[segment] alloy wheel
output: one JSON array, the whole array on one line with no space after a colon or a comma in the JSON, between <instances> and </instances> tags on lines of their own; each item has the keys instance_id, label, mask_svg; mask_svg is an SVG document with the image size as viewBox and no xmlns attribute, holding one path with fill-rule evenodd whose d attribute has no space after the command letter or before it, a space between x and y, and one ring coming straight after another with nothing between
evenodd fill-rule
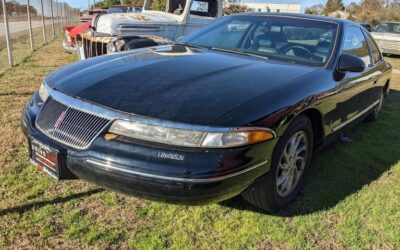
<instances>
[{"instance_id":1,"label":"alloy wheel","mask_svg":"<svg viewBox=\"0 0 400 250\"><path fill-rule=\"evenodd\" d=\"M305 166L306 166L309 149L308 146L307 134L303 131L299 131L292 135L285 148L282 153L281 158L279 162L277 174L276 179L276 188L277 192L280 197L288 197L298 184L304 171Z\"/></svg>"}]
</instances>

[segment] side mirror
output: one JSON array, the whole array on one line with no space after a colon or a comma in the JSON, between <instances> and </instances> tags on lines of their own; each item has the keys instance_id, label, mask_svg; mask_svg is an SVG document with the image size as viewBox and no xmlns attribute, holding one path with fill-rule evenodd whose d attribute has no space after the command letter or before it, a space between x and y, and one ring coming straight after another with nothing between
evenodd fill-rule
<instances>
[{"instance_id":1,"label":"side mirror","mask_svg":"<svg viewBox=\"0 0 400 250\"><path fill-rule=\"evenodd\" d=\"M366 66L366 65L363 60L362 60L358 57L351 55L346 54L342 54L339 59L338 70L342 72L362 72L365 70Z\"/></svg>"}]
</instances>

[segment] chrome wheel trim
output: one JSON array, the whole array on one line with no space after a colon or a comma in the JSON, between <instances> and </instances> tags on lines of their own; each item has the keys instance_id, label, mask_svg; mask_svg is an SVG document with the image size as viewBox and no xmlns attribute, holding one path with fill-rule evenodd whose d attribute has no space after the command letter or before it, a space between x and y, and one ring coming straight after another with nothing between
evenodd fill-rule
<instances>
[{"instance_id":1,"label":"chrome wheel trim","mask_svg":"<svg viewBox=\"0 0 400 250\"><path fill-rule=\"evenodd\" d=\"M289 196L292 192L297 186L301 178L305 168L307 160L309 150L308 145L307 134L302 131L297 132L290 138L283 151L280 159L276 175L276 189L279 196L284 198Z\"/></svg>"}]
</instances>

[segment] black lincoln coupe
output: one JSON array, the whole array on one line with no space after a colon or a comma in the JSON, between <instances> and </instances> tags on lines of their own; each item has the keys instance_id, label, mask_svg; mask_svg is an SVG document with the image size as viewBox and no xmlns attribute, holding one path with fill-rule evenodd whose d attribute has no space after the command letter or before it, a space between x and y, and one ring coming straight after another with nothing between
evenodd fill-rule
<instances>
[{"instance_id":1,"label":"black lincoln coupe","mask_svg":"<svg viewBox=\"0 0 400 250\"><path fill-rule=\"evenodd\" d=\"M149 199L186 204L200 204L225 200L240 194L250 203L269 212L274 212L291 202L299 192L313 152L347 126L362 119L376 120L389 89L392 68L383 58L376 44L367 31L359 24L330 18L302 15L276 14L257 14L234 15L226 17L182 39L176 44L134 50L98 57L73 64L57 70L48 76L39 90L27 104L22 116L22 128L28 139L31 160L40 169L59 180L81 178L111 189Z\"/></svg>"}]
</instances>

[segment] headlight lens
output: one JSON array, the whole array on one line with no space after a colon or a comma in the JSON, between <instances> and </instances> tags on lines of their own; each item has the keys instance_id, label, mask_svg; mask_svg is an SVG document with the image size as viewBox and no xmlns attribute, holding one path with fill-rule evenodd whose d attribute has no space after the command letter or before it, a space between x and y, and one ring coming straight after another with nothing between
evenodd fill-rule
<instances>
[{"instance_id":1,"label":"headlight lens","mask_svg":"<svg viewBox=\"0 0 400 250\"><path fill-rule=\"evenodd\" d=\"M108 43L107 46L107 53L113 53L121 51L124 51L125 44L126 44L124 40L121 37L121 39L114 41Z\"/></svg>"},{"instance_id":2,"label":"headlight lens","mask_svg":"<svg viewBox=\"0 0 400 250\"><path fill-rule=\"evenodd\" d=\"M111 53L115 53L116 51L116 47L114 43L115 42L108 42L106 48L107 46L107 54Z\"/></svg>"},{"instance_id":3,"label":"headlight lens","mask_svg":"<svg viewBox=\"0 0 400 250\"><path fill-rule=\"evenodd\" d=\"M44 83L42 83L41 87L40 87L38 92L40 97L43 102L45 102L49 96L49 94L46 88Z\"/></svg>"},{"instance_id":4,"label":"headlight lens","mask_svg":"<svg viewBox=\"0 0 400 250\"><path fill-rule=\"evenodd\" d=\"M275 136L274 132L264 129L257 129L245 131L241 131L241 129L233 131L219 132L212 132L197 130L193 130L173 128L135 122L122 120L117 120L112 125L109 132L115 134L137 139L165 144L189 147L214 148L226 148L235 147L252 144L273 139Z\"/></svg>"}]
</instances>

